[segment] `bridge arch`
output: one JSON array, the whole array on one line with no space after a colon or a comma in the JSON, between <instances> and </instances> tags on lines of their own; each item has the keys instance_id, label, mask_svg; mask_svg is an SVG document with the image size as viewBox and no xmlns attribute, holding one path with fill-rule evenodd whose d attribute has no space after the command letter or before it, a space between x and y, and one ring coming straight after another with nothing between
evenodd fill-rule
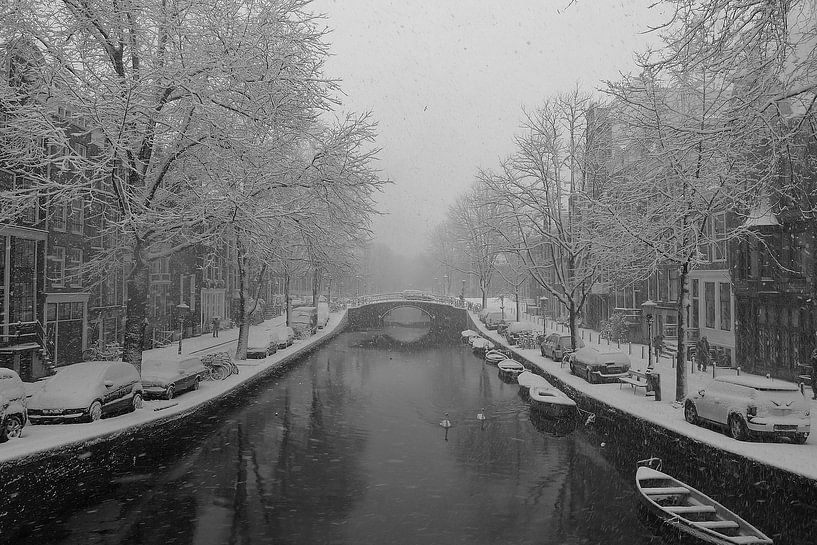
<instances>
[{"instance_id":1,"label":"bridge arch","mask_svg":"<svg viewBox=\"0 0 817 545\"><path fill-rule=\"evenodd\" d=\"M456 305L456 300L439 301L434 299L424 300L396 296L382 297L369 298L348 309L349 327L354 330L378 331L400 342L414 342L428 336L458 338L460 332L467 327L467 314L465 309Z\"/></svg>"}]
</instances>

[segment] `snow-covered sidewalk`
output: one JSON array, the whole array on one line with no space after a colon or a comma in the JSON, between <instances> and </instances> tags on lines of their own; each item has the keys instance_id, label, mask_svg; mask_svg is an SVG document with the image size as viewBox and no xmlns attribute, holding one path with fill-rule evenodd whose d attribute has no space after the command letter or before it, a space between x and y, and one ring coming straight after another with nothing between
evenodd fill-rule
<instances>
[{"instance_id":1,"label":"snow-covered sidewalk","mask_svg":"<svg viewBox=\"0 0 817 545\"><path fill-rule=\"evenodd\" d=\"M203 381L199 390L184 393L171 400L145 400L143 408L134 412L102 419L97 422L37 425L26 425L20 438L0 444L0 464L16 459L45 453L72 444L89 442L161 419L176 417L220 396L297 354L302 353L325 337L334 333L342 324L345 312L331 314L328 324L314 336L296 343L263 359L237 361L240 373L219 381ZM183 340L182 355L178 355L178 344L147 351L143 355L144 359L161 359L184 358L210 352L227 351L234 352L238 335L238 327L220 332L218 339L208 335ZM268 328L282 324L285 317L277 317L250 328L250 345L266 342Z\"/></svg>"},{"instance_id":2,"label":"snow-covered sidewalk","mask_svg":"<svg viewBox=\"0 0 817 545\"><path fill-rule=\"evenodd\" d=\"M719 431L691 424L685 421L681 405L675 402L676 371L670 358L661 357L653 369L661 375L662 402L657 401L651 396L645 396L641 389L635 392L628 385L610 384L590 384L583 379L571 374L569 368L542 356L538 349L520 349L513 347L512 350L546 373L554 376L575 389L618 409L675 432L720 449L734 453L764 464L817 480L817 432L811 434L806 444L800 445L779 442L737 441ZM706 373L696 371L688 374L688 391L696 391L712 380L712 368ZM633 369L643 371L647 368L646 348L638 344L632 344L631 360ZM494 331L488 331L472 312L472 318L482 334L493 341L504 345L504 339ZM589 346L598 345L598 334L584 329L584 343ZM549 323L548 332L563 331L559 326ZM719 374L727 373L734 374L734 370L718 368L715 372ZM621 345L620 349L626 353L630 352L630 345ZM817 408L817 402L812 401L812 415ZM527 321L535 321L533 317L524 316Z\"/></svg>"}]
</instances>

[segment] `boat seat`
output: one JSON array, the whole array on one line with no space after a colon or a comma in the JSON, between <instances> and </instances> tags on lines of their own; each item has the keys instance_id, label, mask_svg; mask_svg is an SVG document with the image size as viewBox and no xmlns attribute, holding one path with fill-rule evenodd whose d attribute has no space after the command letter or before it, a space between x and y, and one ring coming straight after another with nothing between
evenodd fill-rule
<instances>
[{"instance_id":1,"label":"boat seat","mask_svg":"<svg viewBox=\"0 0 817 545\"><path fill-rule=\"evenodd\" d=\"M668 506L662 508L669 513L681 514L692 513L715 513L716 511L715 507L710 505L694 505L692 506Z\"/></svg>"},{"instance_id":2,"label":"boat seat","mask_svg":"<svg viewBox=\"0 0 817 545\"><path fill-rule=\"evenodd\" d=\"M756 536L724 536L724 539L732 543L744 545L755 544L765 544L770 542L768 541Z\"/></svg>"},{"instance_id":3,"label":"boat seat","mask_svg":"<svg viewBox=\"0 0 817 545\"><path fill-rule=\"evenodd\" d=\"M737 522L730 520L718 520L716 521L705 521L695 522L696 525L706 528L713 529L735 529L739 528L739 524Z\"/></svg>"},{"instance_id":4,"label":"boat seat","mask_svg":"<svg viewBox=\"0 0 817 545\"><path fill-rule=\"evenodd\" d=\"M690 490L685 487L655 487L653 488L643 488L642 490L644 494L649 495L668 495L689 494Z\"/></svg>"}]
</instances>

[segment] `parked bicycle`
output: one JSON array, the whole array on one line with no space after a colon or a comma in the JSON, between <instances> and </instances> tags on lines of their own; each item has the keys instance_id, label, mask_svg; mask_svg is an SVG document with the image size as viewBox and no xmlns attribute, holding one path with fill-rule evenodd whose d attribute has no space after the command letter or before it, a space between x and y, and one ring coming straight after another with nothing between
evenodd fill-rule
<instances>
[{"instance_id":1,"label":"parked bicycle","mask_svg":"<svg viewBox=\"0 0 817 545\"><path fill-rule=\"evenodd\" d=\"M518 343L518 347L522 349L534 349L538 347L536 340L536 335L532 332L528 331L520 332Z\"/></svg>"},{"instance_id":2,"label":"parked bicycle","mask_svg":"<svg viewBox=\"0 0 817 545\"><path fill-rule=\"evenodd\" d=\"M238 374L239 370L237 366L232 360L229 352L220 352L209 354L202 356L201 360L203 365L208 369L208 380L223 380L232 374Z\"/></svg>"},{"instance_id":3,"label":"parked bicycle","mask_svg":"<svg viewBox=\"0 0 817 545\"><path fill-rule=\"evenodd\" d=\"M110 343L104 344L98 341L83 351L82 356L83 361L120 361L122 357L122 347L117 343Z\"/></svg>"}]
</instances>

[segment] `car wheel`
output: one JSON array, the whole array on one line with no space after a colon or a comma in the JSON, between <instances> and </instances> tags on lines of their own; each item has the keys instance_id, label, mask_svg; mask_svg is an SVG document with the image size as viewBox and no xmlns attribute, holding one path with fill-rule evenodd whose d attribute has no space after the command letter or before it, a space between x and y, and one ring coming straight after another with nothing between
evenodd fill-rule
<instances>
[{"instance_id":1,"label":"car wheel","mask_svg":"<svg viewBox=\"0 0 817 545\"><path fill-rule=\"evenodd\" d=\"M138 410L143 408L143 399L141 393L134 393L132 400L132 409L134 410Z\"/></svg>"},{"instance_id":2,"label":"car wheel","mask_svg":"<svg viewBox=\"0 0 817 545\"><path fill-rule=\"evenodd\" d=\"M9 415L0 430L0 443L10 439L20 438L22 431L24 425L22 417L19 415Z\"/></svg>"},{"instance_id":3,"label":"car wheel","mask_svg":"<svg viewBox=\"0 0 817 545\"><path fill-rule=\"evenodd\" d=\"M175 390L174 386L171 385L167 387L165 394L165 398L168 400L172 400L175 395Z\"/></svg>"},{"instance_id":4,"label":"car wheel","mask_svg":"<svg viewBox=\"0 0 817 545\"><path fill-rule=\"evenodd\" d=\"M729 417L728 423L729 427L729 433L732 438L742 441L747 439L748 431L745 422L741 416L736 414L734 414Z\"/></svg>"},{"instance_id":5,"label":"car wheel","mask_svg":"<svg viewBox=\"0 0 817 545\"><path fill-rule=\"evenodd\" d=\"M691 401L687 401L684 410L684 416L686 421L692 424L698 425L698 416L696 408Z\"/></svg>"},{"instance_id":6,"label":"car wheel","mask_svg":"<svg viewBox=\"0 0 817 545\"><path fill-rule=\"evenodd\" d=\"M102 405L100 401L94 401L89 408L88 415L90 421L92 422L100 420L102 416Z\"/></svg>"},{"instance_id":7,"label":"car wheel","mask_svg":"<svg viewBox=\"0 0 817 545\"><path fill-rule=\"evenodd\" d=\"M809 434L807 433L798 433L793 437L792 442L796 444L805 444L808 438Z\"/></svg>"}]
</instances>

